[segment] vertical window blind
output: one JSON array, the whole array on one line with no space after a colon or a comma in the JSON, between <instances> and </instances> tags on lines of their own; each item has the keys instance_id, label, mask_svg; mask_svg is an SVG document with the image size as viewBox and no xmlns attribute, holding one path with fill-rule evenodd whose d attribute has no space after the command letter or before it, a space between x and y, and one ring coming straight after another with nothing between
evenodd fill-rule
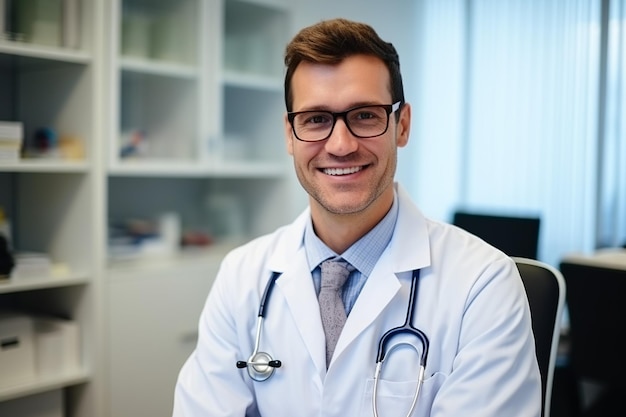
<instances>
[{"instance_id":1,"label":"vertical window blind","mask_svg":"<svg viewBox=\"0 0 626 417\"><path fill-rule=\"evenodd\" d=\"M449 219L455 207L510 214L531 214L541 216L539 258L555 265L565 253L591 251L600 246L626 242L626 146L625 43L624 0L465 0L450 1L428 0L423 7L424 35L418 45L422 63L421 88L415 108L414 139L419 141L414 157L419 161L412 192L428 214Z\"/></svg>"}]
</instances>

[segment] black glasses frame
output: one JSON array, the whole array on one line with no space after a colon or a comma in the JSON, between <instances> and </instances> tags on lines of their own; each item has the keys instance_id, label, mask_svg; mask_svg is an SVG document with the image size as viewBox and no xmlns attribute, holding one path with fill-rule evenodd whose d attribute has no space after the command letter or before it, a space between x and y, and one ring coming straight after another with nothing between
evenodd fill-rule
<instances>
[{"instance_id":1,"label":"black glasses frame","mask_svg":"<svg viewBox=\"0 0 626 417\"><path fill-rule=\"evenodd\" d=\"M295 112L288 112L287 114L288 120L291 125L294 136L299 140L303 142L319 142L328 139L332 134L338 118L342 118L346 126L352 135L358 138L371 138L381 136L387 132L388 128L390 115L400 109L402 102L398 101L392 104L374 104L358 106L349 109L341 112L310 110ZM353 131L347 118L347 114L355 110L365 108L369 108L372 107L377 107L382 108L386 111L387 119L385 129L379 134L367 136L359 135ZM333 122L330 130L327 136L323 138L312 140L301 139L296 132L293 122L296 116L307 113L327 113L333 117Z\"/></svg>"}]
</instances>

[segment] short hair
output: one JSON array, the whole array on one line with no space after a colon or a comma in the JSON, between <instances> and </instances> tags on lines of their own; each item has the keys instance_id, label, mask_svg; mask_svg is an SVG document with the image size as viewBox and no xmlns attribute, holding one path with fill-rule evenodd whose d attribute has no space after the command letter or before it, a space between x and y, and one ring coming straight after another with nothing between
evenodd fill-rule
<instances>
[{"instance_id":1,"label":"short hair","mask_svg":"<svg viewBox=\"0 0 626 417\"><path fill-rule=\"evenodd\" d=\"M284 97L287 111L293 111L293 96L291 86L291 80L296 69L301 62L307 62L325 64L337 64L347 57L358 54L364 54L378 57L384 62L388 69L390 77L390 91L393 103L399 101L404 105L404 94L398 53L392 44L381 39L377 33L370 25L341 18L322 21L301 30L286 47L284 60L286 67L286 71L284 83Z\"/></svg>"}]
</instances>

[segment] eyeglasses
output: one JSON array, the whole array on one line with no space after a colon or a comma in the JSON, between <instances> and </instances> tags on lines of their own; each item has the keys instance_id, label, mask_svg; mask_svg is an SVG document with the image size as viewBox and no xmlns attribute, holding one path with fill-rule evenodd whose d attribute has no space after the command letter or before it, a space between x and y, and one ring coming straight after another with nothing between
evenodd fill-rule
<instances>
[{"instance_id":1,"label":"eyeglasses","mask_svg":"<svg viewBox=\"0 0 626 417\"><path fill-rule=\"evenodd\" d=\"M315 142L324 140L329 138L332 133L338 118L343 118L348 129L355 137L362 138L370 138L383 135L388 130L389 119L389 115L397 111L400 107L401 102L400 101L389 105L368 105L355 107L342 112L335 112L316 110L293 112L287 112L288 119L292 127L294 134L298 140L306 142Z\"/></svg>"}]
</instances>

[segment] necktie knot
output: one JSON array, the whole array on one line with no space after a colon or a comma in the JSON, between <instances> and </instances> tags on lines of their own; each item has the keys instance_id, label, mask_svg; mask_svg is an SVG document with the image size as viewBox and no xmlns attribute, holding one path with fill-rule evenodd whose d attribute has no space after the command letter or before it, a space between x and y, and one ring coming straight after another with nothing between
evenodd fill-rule
<instances>
[{"instance_id":1,"label":"necktie knot","mask_svg":"<svg viewBox=\"0 0 626 417\"><path fill-rule=\"evenodd\" d=\"M345 283L350 273L354 268L348 262L341 260L334 260L330 259L321 263L321 287L327 289L339 290Z\"/></svg>"}]
</instances>

